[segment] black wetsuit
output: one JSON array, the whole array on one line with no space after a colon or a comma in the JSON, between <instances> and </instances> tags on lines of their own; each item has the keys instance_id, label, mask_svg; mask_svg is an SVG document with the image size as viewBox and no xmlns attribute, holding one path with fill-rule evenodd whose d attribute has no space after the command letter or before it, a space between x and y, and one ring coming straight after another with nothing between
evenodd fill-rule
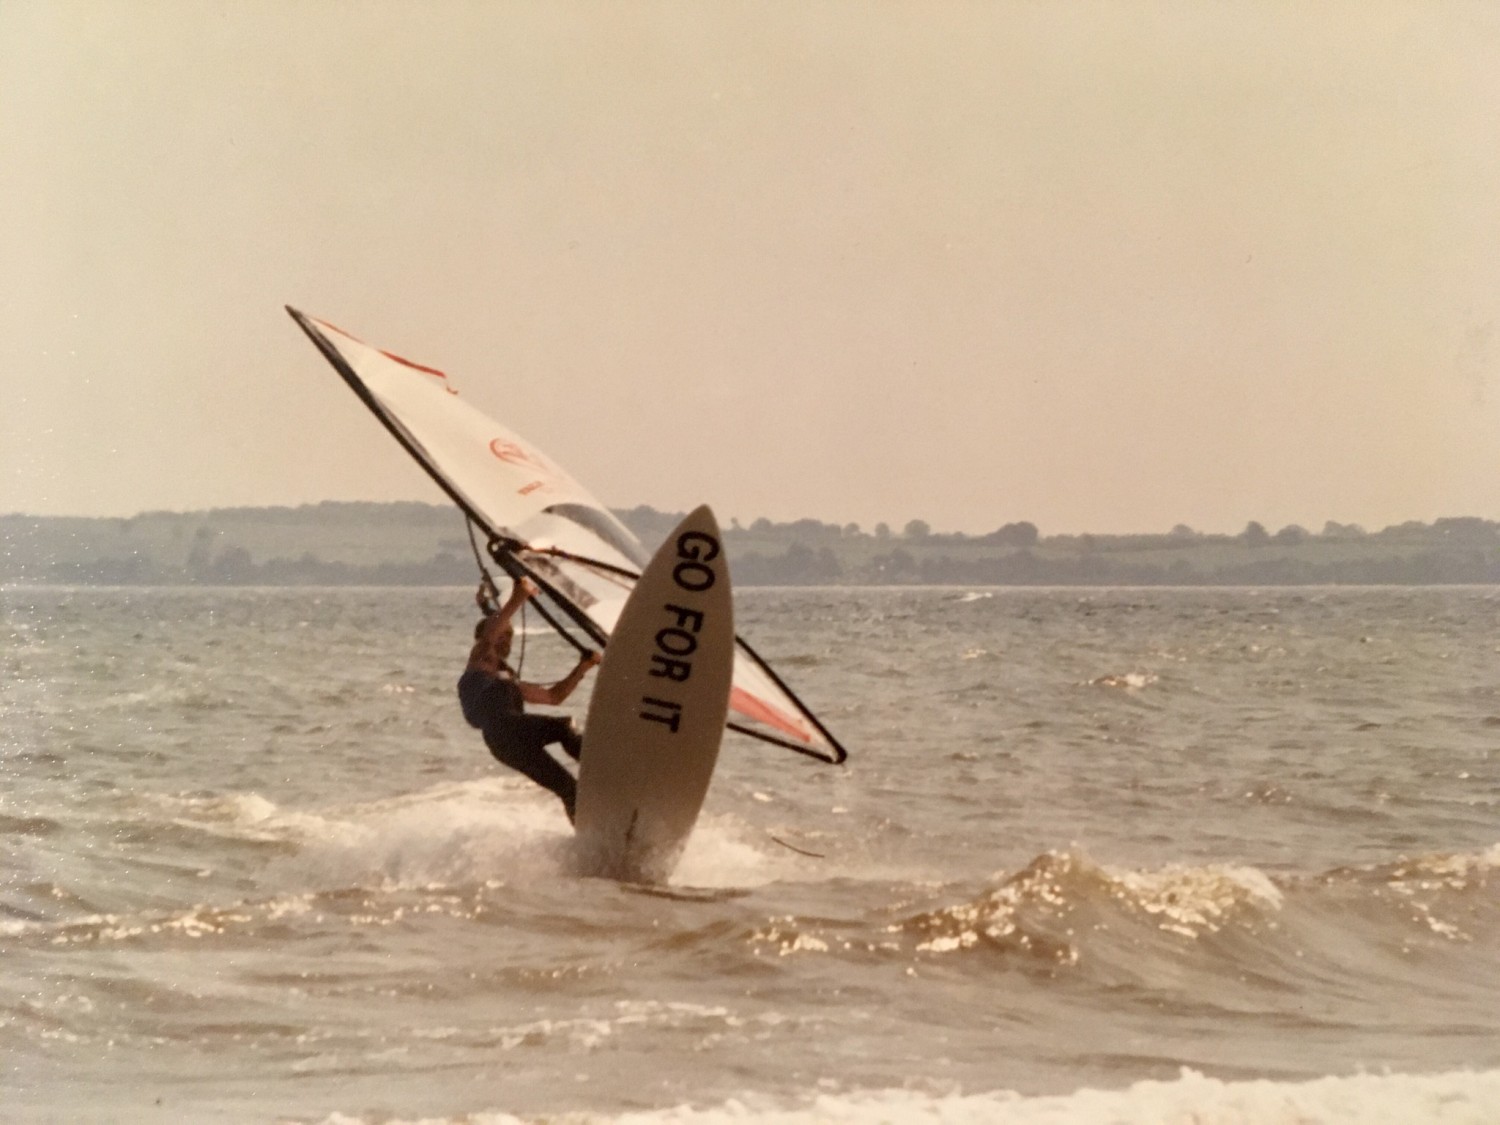
<instances>
[{"instance_id":1,"label":"black wetsuit","mask_svg":"<svg viewBox=\"0 0 1500 1125\"><path fill-rule=\"evenodd\" d=\"M573 819L576 800L576 780L544 747L557 742L574 761L580 757L581 737L568 717L526 714L520 690L514 679L489 673L479 668L468 668L458 682L458 694L464 717L470 725L482 731L486 744L495 758L556 794L563 801L569 820Z\"/></svg>"}]
</instances>

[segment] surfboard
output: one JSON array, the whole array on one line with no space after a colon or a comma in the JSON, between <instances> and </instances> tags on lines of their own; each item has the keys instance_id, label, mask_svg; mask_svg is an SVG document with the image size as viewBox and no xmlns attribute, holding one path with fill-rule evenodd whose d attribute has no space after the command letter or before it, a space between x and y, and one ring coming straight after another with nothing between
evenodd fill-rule
<instances>
[{"instance_id":1,"label":"surfboard","mask_svg":"<svg viewBox=\"0 0 1500 1125\"><path fill-rule=\"evenodd\" d=\"M708 505L691 512L671 533L647 565L623 607L599 667L587 715L579 772L575 825L578 863L582 874L646 884L664 883L678 862L702 807L718 756L729 705L735 648L730 578L718 525Z\"/></svg>"}]
</instances>

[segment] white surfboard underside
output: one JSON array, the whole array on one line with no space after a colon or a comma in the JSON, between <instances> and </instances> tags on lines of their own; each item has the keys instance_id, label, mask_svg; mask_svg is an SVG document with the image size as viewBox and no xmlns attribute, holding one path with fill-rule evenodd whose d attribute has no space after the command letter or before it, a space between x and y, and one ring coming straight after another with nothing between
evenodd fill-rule
<instances>
[{"instance_id":1,"label":"white surfboard underside","mask_svg":"<svg viewBox=\"0 0 1500 1125\"><path fill-rule=\"evenodd\" d=\"M576 821L579 866L584 874L645 883L664 883L679 860L706 796L724 731L734 664L734 632L730 577L716 520L706 504L687 516L652 558L622 609L599 668L588 712L580 765Z\"/></svg>"}]
</instances>

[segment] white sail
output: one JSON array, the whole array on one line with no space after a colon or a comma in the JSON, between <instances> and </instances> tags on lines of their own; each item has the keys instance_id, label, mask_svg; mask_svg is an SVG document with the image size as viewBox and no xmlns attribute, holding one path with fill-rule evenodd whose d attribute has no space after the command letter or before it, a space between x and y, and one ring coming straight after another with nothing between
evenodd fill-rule
<instances>
[{"instance_id":1,"label":"white sail","mask_svg":"<svg viewBox=\"0 0 1500 1125\"><path fill-rule=\"evenodd\" d=\"M630 531L599 501L534 445L465 402L443 372L377 349L328 323L287 309L345 381L454 501L489 536L492 558L512 575L525 574L537 580L557 607L596 644L605 642L648 553ZM845 760L842 746L742 639L737 644L730 727L832 763ZM561 633L578 643L560 623L548 616Z\"/></svg>"}]
</instances>

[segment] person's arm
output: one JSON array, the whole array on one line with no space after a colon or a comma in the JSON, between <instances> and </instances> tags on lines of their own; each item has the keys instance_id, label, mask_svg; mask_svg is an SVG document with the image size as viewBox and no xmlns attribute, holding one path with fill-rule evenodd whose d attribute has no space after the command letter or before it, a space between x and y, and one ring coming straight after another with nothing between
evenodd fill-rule
<instances>
[{"instance_id":1,"label":"person's arm","mask_svg":"<svg viewBox=\"0 0 1500 1125\"><path fill-rule=\"evenodd\" d=\"M484 619L477 640L480 644L490 644L495 636L509 627L511 619L526 601L537 592L537 587L530 579L522 577L513 587L509 598L498 610ZM483 608L484 586L477 597Z\"/></svg>"},{"instance_id":2,"label":"person's arm","mask_svg":"<svg viewBox=\"0 0 1500 1125\"><path fill-rule=\"evenodd\" d=\"M582 657L572 671L562 679L551 685L544 685L527 682L518 682L517 686L525 702L553 706L560 705L569 697L588 672L600 662L601 656L596 652L589 652Z\"/></svg>"}]
</instances>

